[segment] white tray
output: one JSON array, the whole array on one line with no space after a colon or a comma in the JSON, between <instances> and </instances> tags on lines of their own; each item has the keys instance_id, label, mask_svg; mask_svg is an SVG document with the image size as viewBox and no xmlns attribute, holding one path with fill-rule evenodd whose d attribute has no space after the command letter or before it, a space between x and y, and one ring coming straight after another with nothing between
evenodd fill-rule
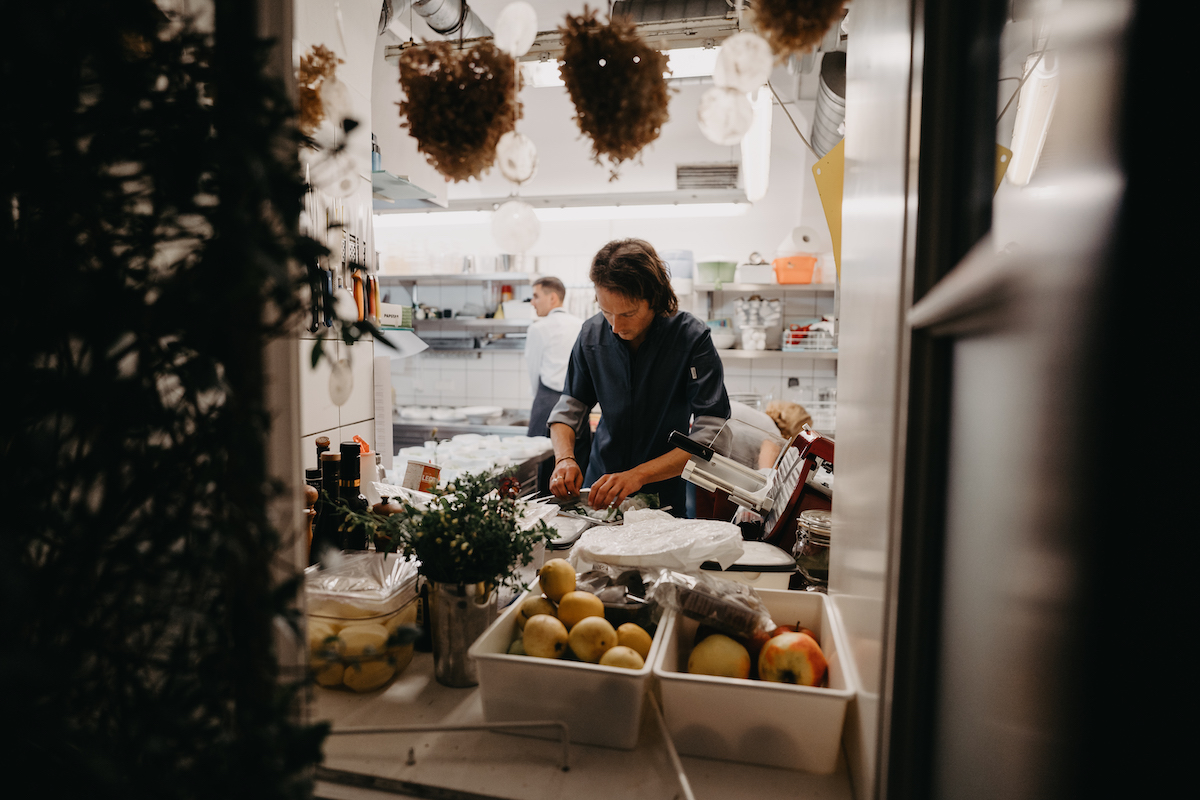
<instances>
[{"instance_id":1,"label":"white tray","mask_svg":"<svg viewBox=\"0 0 1200 800\"><path fill-rule=\"evenodd\" d=\"M635 670L557 659L548 659L506 654L515 632L515 617L524 595L506 610L476 641L469 650L470 656L476 659L484 716L490 722L547 720L552 719L566 722L571 742L629 749L636 747L645 692L663 635L661 625L656 633L644 668Z\"/></svg>"},{"instance_id":2,"label":"white tray","mask_svg":"<svg viewBox=\"0 0 1200 800\"><path fill-rule=\"evenodd\" d=\"M762 681L687 674L686 665L698 624L693 620L674 613L666 615L658 633L663 640L652 670L659 683L665 720L678 752L687 755L801 770L829 775L836 769L846 708L856 692L851 672L842 669L841 654L848 651L842 631L829 612L824 593L758 589L776 624L800 624L813 630L829 663L828 688L808 687Z\"/></svg>"}]
</instances>

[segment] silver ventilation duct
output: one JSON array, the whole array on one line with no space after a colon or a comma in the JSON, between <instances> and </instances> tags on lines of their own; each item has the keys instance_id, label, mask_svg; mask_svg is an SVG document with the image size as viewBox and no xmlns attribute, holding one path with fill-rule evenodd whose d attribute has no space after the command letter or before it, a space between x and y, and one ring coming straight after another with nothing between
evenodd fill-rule
<instances>
[{"instance_id":1,"label":"silver ventilation duct","mask_svg":"<svg viewBox=\"0 0 1200 800\"><path fill-rule=\"evenodd\" d=\"M820 158L830 151L844 136L839 130L845 118L846 65L846 54L843 50L824 53L821 63L815 112L810 137L813 148Z\"/></svg>"}]
</instances>

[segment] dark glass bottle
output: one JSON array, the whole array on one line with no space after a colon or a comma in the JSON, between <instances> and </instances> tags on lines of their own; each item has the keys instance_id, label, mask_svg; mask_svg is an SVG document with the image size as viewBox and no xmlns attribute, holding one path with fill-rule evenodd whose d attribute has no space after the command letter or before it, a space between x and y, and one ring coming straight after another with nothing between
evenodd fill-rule
<instances>
[{"instance_id":1,"label":"dark glass bottle","mask_svg":"<svg viewBox=\"0 0 1200 800\"><path fill-rule=\"evenodd\" d=\"M341 549L342 537L340 530L340 516L336 503L339 496L340 454L327 452L321 454L321 492L316 505L317 513L310 549L310 565L320 561L321 553L328 549Z\"/></svg>"},{"instance_id":2,"label":"dark glass bottle","mask_svg":"<svg viewBox=\"0 0 1200 800\"><path fill-rule=\"evenodd\" d=\"M356 441L340 443L340 499L355 513L366 513L369 508L368 500L361 492L360 467L361 447ZM354 527L343 531L342 546L344 550L359 551L368 549L366 531L363 527Z\"/></svg>"},{"instance_id":3,"label":"dark glass bottle","mask_svg":"<svg viewBox=\"0 0 1200 800\"><path fill-rule=\"evenodd\" d=\"M330 439L326 436L321 436L316 438L315 442L317 458L317 464L319 468L321 465L321 458L322 454L330 450Z\"/></svg>"}]
</instances>

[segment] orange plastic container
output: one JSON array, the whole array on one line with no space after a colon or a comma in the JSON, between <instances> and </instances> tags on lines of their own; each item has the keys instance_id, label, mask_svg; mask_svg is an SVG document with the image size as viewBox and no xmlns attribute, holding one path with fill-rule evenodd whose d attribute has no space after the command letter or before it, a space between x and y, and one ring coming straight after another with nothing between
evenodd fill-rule
<instances>
[{"instance_id":1,"label":"orange plastic container","mask_svg":"<svg viewBox=\"0 0 1200 800\"><path fill-rule=\"evenodd\" d=\"M795 255L776 259L772 262L778 284L808 284L812 282L812 278L817 258L811 255Z\"/></svg>"}]
</instances>

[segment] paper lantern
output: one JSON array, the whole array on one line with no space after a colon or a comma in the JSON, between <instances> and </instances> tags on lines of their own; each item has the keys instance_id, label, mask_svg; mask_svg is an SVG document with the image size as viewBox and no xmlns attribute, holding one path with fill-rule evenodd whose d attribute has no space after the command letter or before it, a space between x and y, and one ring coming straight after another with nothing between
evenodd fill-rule
<instances>
[{"instance_id":1,"label":"paper lantern","mask_svg":"<svg viewBox=\"0 0 1200 800\"><path fill-rule=\"evenodd\" d=\"M733 88L745 93L751 92L765 84L769 80L774 60L770 46L766 40L756 34L747 32L739 32L724 42L717 57L713 72L713 81L716 86Z\"/></svg>"},{"instance_id":2,"label":"paper lantern","mask_svg":"<svg viewBox=\"0 0 1200 800\"><path fill-rule=\"evenodd\" d=\"M715 86L704 92L697 111L700 130L706 138L719 145L734 145L739 143L752 125L754 116L753 107L745 93L733 88Z\"/></svg>"},{"instance_id":3,"label":"paper lantern","mask_svg":"<svg viewBox=\"0 0 1200 800\"><path fill-rule=\"evenodd\" d=\"M501 11L493 27L493 42L497 48L515 58L526 54L537 37L537 17L534 9L529 3L517 1L509 4Z\"/></svg>"},{"instance_id":4,"label":"paper lantern","mask_svg":"<svg viewBox=\"0 0 1200 800\"><path fill-rule=\"evenodd\" d=\"M523 253L536 242L540 234L540 223L533 208L528 204L519 200L510 200L499 207L493 214L492 223L493 236L501 252L515 254Z\"/></svg>"},{"instance_id":5,"label":"paper lantern","mask_svg":"<svg viewBox=\"0 0 1200 800\"><path fill-rule=\"evenodd\" d=\"M536 146L530 138L514 130L504 134L499 140L496 150L497 159L496 163L503 175L509 180L519 184L529 180L536 174L538 156Z\"/></svg>"}]
</instances>

